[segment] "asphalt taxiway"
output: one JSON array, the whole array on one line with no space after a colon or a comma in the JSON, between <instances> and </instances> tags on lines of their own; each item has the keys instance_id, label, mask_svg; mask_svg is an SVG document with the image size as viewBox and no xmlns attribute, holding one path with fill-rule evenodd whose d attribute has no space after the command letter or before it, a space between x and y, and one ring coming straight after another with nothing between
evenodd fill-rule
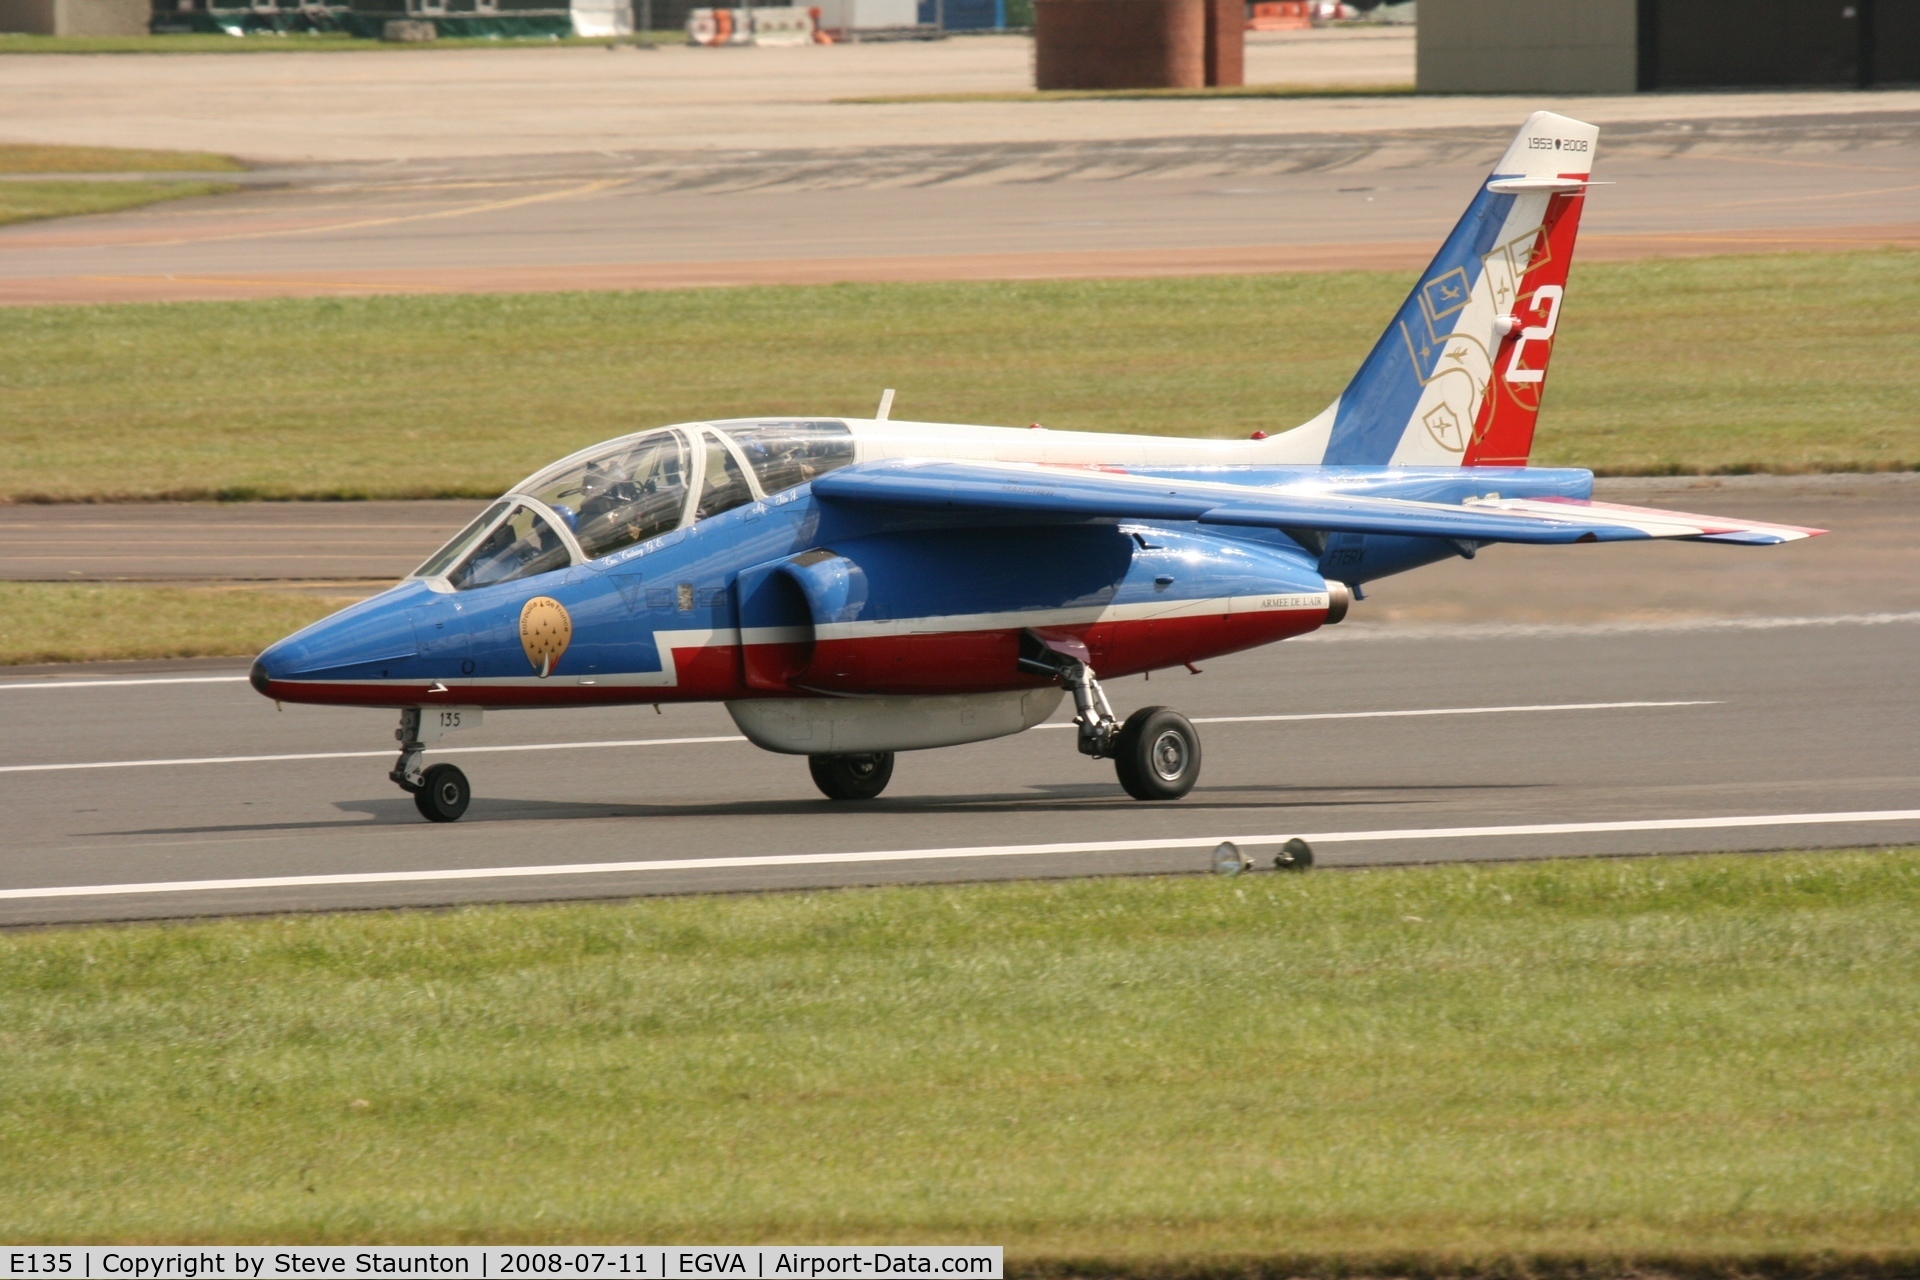
<instances>
[{"instance_id":1,"label":"asphalt taxiway","mask_svg":"<svg viewBox=\"0 0 1920 1280\"><path fill-rule=\"evenodd\" d=\"M1082 759L1059 724L1000 741L901 756L891 789L871 805L834 804L816 795L802 762L746 745L719 706L499 713L433 752L468 772L477 798L459 824L430 826L386 779L393 717L383 711L284 707L256 696L232 662L24 674L1 681L0 924L950 880L1200 870L1220 838L1264 859L1289 836L1306 836L1327 865L1668 851L1826 847L1920 840L1920 611L1790 617L1352 628L1109 687L1119 712L1163 702L1199 720L1206 758L1199 788L1181 803L1142 806L1120 793L1108 765Z\"/></svg>"},{"instance_id":2,"label":"asphalt taxiway","mask_svg":"<svg viewBox=\"0 0 1920 1280\"><path fill-rule=\"evenodd\" d=\"M1031 42L1020 36L788 49L545 49L101 58L0 57L0 135L10 141L206 149L246 158L240 193L0 229L0 304L654 288L851 281L1071 278L1370 268L1418 270L1529 110L1556 109L1602 126L1598 170L1579 249L1584 261L1688 254L1920 245L1920 90L1693 93L1603 97L1396 95L1042 101L926 100L926 94L1017 94L1031 82ZM1248 80L1290 86L1407 86L1414 75L1411 29L1344 28L1250 36Z\"/></svg>"},{"instance_id":3,"label":"asphalt taxiway","mask_svg":"<svg viewBox=\"0 0 1920 1280\"><path fill-rule=\"evenodd\" d=\"M1339 269L1419 269L1534 103L1498 102L1466 124L1435 125L1425 98L1294 129L1283 112L1258 131L1188 114L1188 132L1123 132L1123 111L1095 136L900 141L696 150L628 146L603 151L278 165L243 176L249 190L116 214L0 228L0 305L363 294L631 289L822 282L1112 277ZM1745 100L1749 115L1723 116L1702 96L1664 104L1680 118L1602 120L1601 185L1590 194L1579 254L1584 262L1726 252L1817 251L1920 245L1920 94L1856 98L1847 112L1780 94ZM1597 119L1601 102L1568 107ZM1034 113L1074 104L1025 104Z\"/></svg>"}]
</instances>

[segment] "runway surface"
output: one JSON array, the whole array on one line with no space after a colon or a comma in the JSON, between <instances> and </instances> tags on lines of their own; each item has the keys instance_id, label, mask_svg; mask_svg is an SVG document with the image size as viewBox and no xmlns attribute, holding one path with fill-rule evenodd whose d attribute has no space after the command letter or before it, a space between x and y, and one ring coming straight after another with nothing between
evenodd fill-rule
<instances>
[{"instance_id":1,"label":"runway surface","mask_svg":"<svg viewBox=\"0 0 1920 1280\"><path fill-rule=\"evenodd\" d=\"M1200 787L1179 804L1142 806L1120 793L1109 766L1077 756L1068 730L1048 727L996 742L902 756L890 792L872 805L833 804L816 796L800 759L767 755L742 742L719 707L502 713L440 754L469 772L477 797L461 823L433 827L384 776L391 752L387 712L289 707L278 712L229 670L0 682L9 734L0 748L0 923L919 881L1201 870L1223 836L1264 857L1291 834L1315 839L1323 865L1689 850L1835 846L1920 841L1920 612L1846 619L1343 632L1206 664L1205 673L1113 682L1117 711L1163 702L1202 720L1206 758ZM1558 827L1509 835L1480 828Z\"/></svg>"},{"instance_id":2,"label":"runway surface","mask_svg":"<svg viewBox=\"0 0 1920 1280\"><path fill-rule=\"evenodd\" d=\"M1315 130L1217 129L1197 115L1183 134L1155 128L1127 135L1113 117L1106 136L692 150L655 146L589 152L297 165L259 171L239 195L176 202L118 214L0 228L0 304L408 293L686 287L759 283L1101 277L1334 269L1416 269L1425 262L1533 102L1503 101L1470 124L1434 125L1445 109L1426 99L1371 105ZM1787 95L1669 100L1667 110L1696 116L1604 123L1597 173L1610 184L1591 193L1579 252L1584 262L1721 252L1920 247L1920 95L1858 95L1846 113ZM1759 115L1721 115L1736 98ZM1568 107L1594 118L1598 100ZM1041 113L1072 104L1023 104Z\"/></svg>"}]
</instances>

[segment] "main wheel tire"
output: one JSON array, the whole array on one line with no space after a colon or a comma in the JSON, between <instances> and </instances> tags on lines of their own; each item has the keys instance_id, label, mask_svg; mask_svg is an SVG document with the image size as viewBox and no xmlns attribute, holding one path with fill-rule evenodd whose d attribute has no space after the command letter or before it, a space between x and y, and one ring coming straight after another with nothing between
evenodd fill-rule
<instances>
[{"instance_id":1,"label":"main wheel tire","mask_svg":"<svg viewBox=\"0 0 1920 1280\"><path fill-rule=\"evenodd\" d=\"M875 752L855 754L815 755L809 757L809 767L813 780L824 795L833 800L870 800L879 796L889 783L894 765L894 752Z\"/></svg>"},{"instance_id":2,"label":"main wheel tire","mask_svg":"<svg viewBox=\"0 0 1920 1280\"><path fill-rule=\"evenodd\" d=\"M424 772L422 789L414 793L415 804L422 816L433 822L446 823L456 821L464 814L471 800L471 787L464 773L453 765L444 763L431 766Z\"/></svg>"},{"instance_id":3,"label":"main wheel tire","mask_svg":"<svg viewBox=\"0 0 1920 1280\"><path fill-rule=\"evenodd\" d=\"M1168 708L1155 706L1139 709L1128 718L1115 740L1114 759L1119 782L1131 797L1144 801L1175 800L1189 793L1198 779L1201 763L1201 747L1197 733L1187 718Z\"/></svg>"}]
</instances>

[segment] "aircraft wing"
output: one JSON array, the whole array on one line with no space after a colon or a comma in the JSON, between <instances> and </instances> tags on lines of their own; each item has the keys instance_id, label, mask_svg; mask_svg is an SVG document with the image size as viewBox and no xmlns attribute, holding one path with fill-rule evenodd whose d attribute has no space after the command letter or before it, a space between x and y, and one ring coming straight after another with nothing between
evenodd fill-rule
<instances>
[{"instance_id":1,"label":"aircraft wing","mask_svg":"<svg viewBox=\"0 0 1920 1280\"><path fill-rule=\"evenodd\" d=\"M1099 470L1034 465L906 459L854 465L815 480L813 494L830 502L956 512L969 511L1091 518L1189 520L1207 524L1439 538L1486 543L1556 544L1672 538L1757 544L1777 543L1812 536L1824 531L1569 499L1471 499L1459 505L1138 476Z\"/></svg>"}]
</instances>

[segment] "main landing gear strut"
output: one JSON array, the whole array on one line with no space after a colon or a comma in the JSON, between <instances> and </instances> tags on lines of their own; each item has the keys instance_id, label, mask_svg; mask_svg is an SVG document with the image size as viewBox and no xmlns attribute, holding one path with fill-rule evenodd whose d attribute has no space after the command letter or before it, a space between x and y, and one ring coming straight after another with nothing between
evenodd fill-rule
<instances>
[{"instance_id":1,"label":"main landing gear strut","mask_svg":"<svg viewBox=\"0 0 1920 1280\"><path fill-rule=\"evenodd\" d=\"M456 821L464 814L471 799L471 787L463 772L452 764L442 763L422 768L422 757L426 745L440 737L445 730L433 721L434 713L408 707L401 712L400 724L394 735L400 744L400 754L388 777L412 795L419 813L430 821L444 823Z\"/></svg>"},{"instance_id":2,"label":"main landing gear strut","mask_svg":"<svg viewBox=\"0 0 1920 1280\"><path fill-rule=\"evenodd\" d=\"M1112 758L1119 782L1131 797L1141 801L1174 800L1186 795L1198 780L1202 751L1197 733L1188 718L1162 705L1137 709L1124 723L1118 721L1089 664L1072 646L1052 644L1031 631L1024 633L1018 664L1023 671L1056 679L1074 698L1078 751L1094 759Z\"/></svg>"}]
</instances>

